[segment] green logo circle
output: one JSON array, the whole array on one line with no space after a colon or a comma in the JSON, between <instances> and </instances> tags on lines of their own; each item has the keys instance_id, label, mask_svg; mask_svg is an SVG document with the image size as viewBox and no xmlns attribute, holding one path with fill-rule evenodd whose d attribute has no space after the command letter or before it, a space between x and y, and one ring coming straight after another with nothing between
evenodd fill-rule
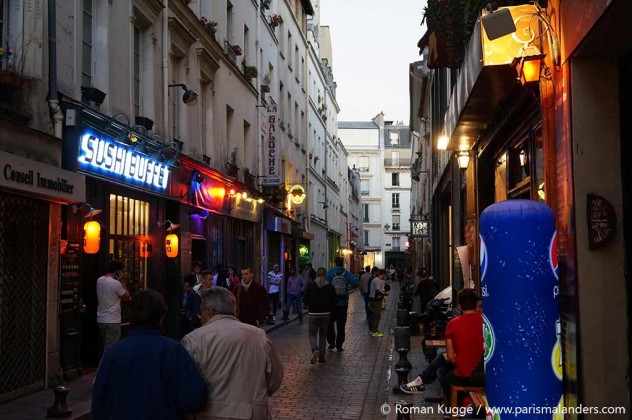
<instances>
[{"instance_id":1,"label":"green logo circle","mask_svg":"<svg viewBox=\"0 0 632 420\"><path fill-rule=\"evenodd\" d=\"M484 353L484 360L486 364L489 361L493 355L495 347L495 341L496 341L494 333L492 326L487 317L483 314L483 326L484 348L485 346Z\"/></svg>"}]
</instances>

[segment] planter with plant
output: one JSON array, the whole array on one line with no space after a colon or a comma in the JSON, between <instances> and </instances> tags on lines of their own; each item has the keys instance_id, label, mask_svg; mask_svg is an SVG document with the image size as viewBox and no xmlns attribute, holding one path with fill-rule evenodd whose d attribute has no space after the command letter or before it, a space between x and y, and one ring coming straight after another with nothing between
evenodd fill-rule
<instances>
[{"instance_id":1,"label":"planter with plant","mask_svg":"<svg viewBox=\"0 0 632 420\"><path fill-rule=\"evenodd\" d=\"M209 20L204 16L200 17L201 22L204 26L206 30L211 36L212 37L214 37L217 30L217 22L210 20Z\"/></svg>"},{"instance_id":2,"label":"planter with plant","mask_svg":"<svg viewBox=\"0 0 632 420\"><path fill-rule=\"evenodd\" d=\"M237 155L238 151L235 147L232 152L230 154L228 162L226 162L227 169L228 173L228 175L237 178L238 176L238 172L240 168L237 165Z\"/></svg>"},{"instance_id":3,"label":"planter with plant","mask_svg":"<svg viewBox=\"0 0 632 420\"><path fill-rule=\"evenodd\" d=\"M0 47L0 85L10 90L15 89L21 89L25 84L27 80L23 73L23 69L26 52L26 47L22 49L23 54L14 54L10 46L6 44L6 47Z\"/></svg>"},{"instance_id":4,"label":"planter with plant","mask_svg":"<svg viewBox=\"0 0 632 420\"><path fill-rule=\"evenodd\" d=\"M278 26L283 23L283 20L281 16L282 15L274 14L270 16L270 26L274 28Z\"/></svg>"},{"instance_id":5,"label":"planter with plant","mask_svg":"<svg viewBox=\"0 0 632 420\"><path fill-rule=\"evenodd\" d=\"M257 68L254 66L248 65L245 57L244 57L241 64L242 68L242 72L245 78L249 80L257 77L258 73Z\"/></svg>"},{"instance_id":6,"label":"planter with plant","mask_svg":"<svg viewBox=\"0 0 632 420\"><path fill-rule=\"evenodd\" d=\"M270 87L271 79L270 72L269 69L263 77L262 83L261 86L261 90L266 93L270 92Z\"/></svg>"}]
</instances>

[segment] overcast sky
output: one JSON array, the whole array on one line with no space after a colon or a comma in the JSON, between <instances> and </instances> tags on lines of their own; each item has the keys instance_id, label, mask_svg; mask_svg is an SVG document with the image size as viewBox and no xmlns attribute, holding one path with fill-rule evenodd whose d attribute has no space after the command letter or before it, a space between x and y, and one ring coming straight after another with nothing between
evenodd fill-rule
<instances>
[{"instance_id":1,"label":"overcast sky","mask_svg":"<svg viewBox=\"0 0 632 420\"><path fill-rule=\"evenodd\" d=\"M425 0L321 0L321 25L330 27L332 41L334 78L337 83L337 100L340 107L339 121L369 121L382 110L387 120L400 120L407 124L409 119L408 64L420 59L417 43L423 34L421 24Z\"/></svg>"}]
</instances>

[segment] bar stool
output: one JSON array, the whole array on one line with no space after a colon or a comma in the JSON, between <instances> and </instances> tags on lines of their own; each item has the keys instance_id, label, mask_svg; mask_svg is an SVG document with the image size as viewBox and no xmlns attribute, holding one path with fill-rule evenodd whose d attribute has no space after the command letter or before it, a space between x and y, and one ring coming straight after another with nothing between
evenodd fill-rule
<instances>
[{"instance_id":1,"label":"bar stool","mask_svg":"<svg viewBox=\"0 0 632 420\"><path fill-rule=\"evenodd\" d=\"M451 408L457 407L458 401L458 392L475 392L481 394L485 394L485 386L467 386L451 385ZM452 416L451 414L451 419L456 419L456 415L454 410Z\"/></svg>"}]
</instances>

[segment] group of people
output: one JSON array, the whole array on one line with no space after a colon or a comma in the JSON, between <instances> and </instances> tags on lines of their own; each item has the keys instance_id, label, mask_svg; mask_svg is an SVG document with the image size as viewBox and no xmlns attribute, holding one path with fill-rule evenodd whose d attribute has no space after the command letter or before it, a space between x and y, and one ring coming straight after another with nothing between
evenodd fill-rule
<instances>
[{"instance_id":1,"label":"group of people","mask_svg":"<svg viewBox=\"0 0 632 420\"><path fill-rule=\"evenodd\" d=\"M188 330L179 342L163 336L162 323L167 311L165 300L161 294L150 289L141 291L131 298L130 311L131 330L126 339L120 341L121 302L130 300L125 281L123 261L111 260L107 273L97 280L98 311L97 321L104 344L104 354L100 364L93 391L92 414L94 419L127 418L181 418L183 413L199 413L211 417L266 418L268 414L267 400L281 385L283 368L274 347L264 331L257 327L266 319L275 316L274 306L282 283L277 266L268 274L268 290L254 280L252 267L241 269L241 281L229 269L226 276L201 270L201 264L194 261L191 274L184 278L182 307ZM291 268L287 288L287 300L283 318L287 319L292 302L298 305L299 323L303 322L301 302L309 308L309 326L310 364L325 363L326 348L343 352L350 289L359 284L364 300L370 335L380 338L379 326L382 300L388 293L386 270L368 266L358 279L344 267L343 259L338 256L332 269L307 267L302 276ZM405 393L424 392L425 386L438 378L448 396L451 384L476 385L479 380L474 374L482 367L483 343L481 302L473 290L464 289L458 293L458 306L462 314L449 322L445 333L446 351L439 354L419 376L400 388Z\"/></svg>"},{"instance_id":2,"label":"group of people","mask_svg":"<svg viewBox=\"0 0 632 420\"><path fill-rule=\"evenodd\" d=\"M269 310L269 301L268 294L263 286L254 280L254 273L252 267L246 267L241 270L241 280L237 277L234 267L230 266L226 269L220 267L216 274L210 271L201 271L201 262L195 261L192 265L192 272L183 279L183 291L180 315L180 332L182 337L201 326L202 293L213 287L221 287L235 295L237 310L236 314L240 321L251 325L258 326L263 322Z\"/></svg>"},{"instance_id":3,"label":"group of people","mask_svg":"<svg viewBox=\"0 0 632 420\"><path fill-rule=\"evenodd\" d=\"M269 299L264 288L253 280L252 268L241 269L242 279L231 288L220 284L213 285L213 275L195 264L191 276L200 275L200 284L194 285L189 275L184 289L196 294L188 296L187 304L199 298L199 326L184 336L181 342L165 337L162 330L162 323L167 311L166 302L161 294L150 289L141 291L131 298L129 317L131 328L127 337L120 341L121 301L130 299L124 280L124 263L112 259L107 274L97 280L98 318L99 327L106 346L94 383L91 416L95 419L179 419L186 413L201 413L200 417L219 418L268 418L268 398L280 387L283 375L283 368L275 349L264 331L255 326L268 312L267 306L256 310L254 315L248 313L254 302L267 303Z\"/></svg>"}]
</instances>

